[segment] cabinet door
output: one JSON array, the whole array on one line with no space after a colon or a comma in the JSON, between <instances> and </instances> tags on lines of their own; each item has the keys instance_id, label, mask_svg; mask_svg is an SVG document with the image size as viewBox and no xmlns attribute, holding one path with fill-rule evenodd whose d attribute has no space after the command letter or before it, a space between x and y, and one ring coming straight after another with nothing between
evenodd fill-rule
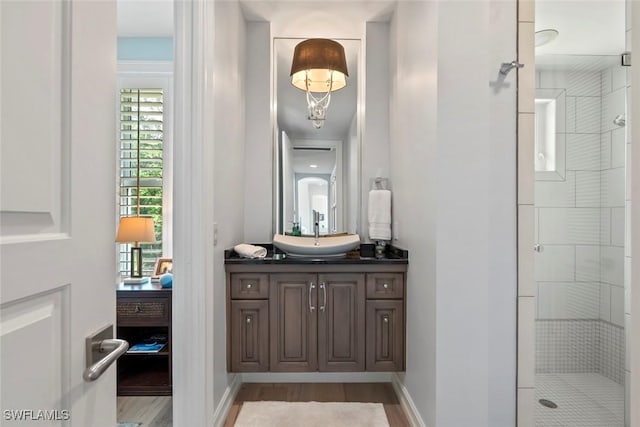
<instances>
[{"instance_id":1,"label":"cabinet door","mask_svg":"<svg viewBox=\"0 0 640 427\"><path fill-rule=\"evenodd\" d=\"M402 300L367 300L366 305L367 309L366 322L367 333L366 356L366 371L402 371L404 367L404 313Z\"/></svg>"},{"instance_id":2,"label":"cabinet door","mask_svg":"<svg viewBox=\"0 0 640 427\"><path fill-rule=\"evenodd\" d=\"M284 273L270 275L270 296L269 300L270 320L270 361L271 371L317 371L317 275L311 274Z\"/></svg>"},{"instance_id":3,"label":"cabinet door","mask_svg":"<svg viewBox=\"0 0 640 427\"><path fill-rule=\"evenodd\" d=\"M318 279L319 283L318 292L318 354L320 371L365 371L365 285L364 274L320 274Z\"/></svg>"},{"instance_id":4,"label":"cabinet door","mask_svg":"<svg viewBox=\"0 0 640 427\"><path fill-rule=\"evenodd\" d=\"M231 371L236 372L249 372L268 371L269 367L268 358L269 335L268 322L268 300L233 300L231 304Z\"/></svg>"}]
</instances>

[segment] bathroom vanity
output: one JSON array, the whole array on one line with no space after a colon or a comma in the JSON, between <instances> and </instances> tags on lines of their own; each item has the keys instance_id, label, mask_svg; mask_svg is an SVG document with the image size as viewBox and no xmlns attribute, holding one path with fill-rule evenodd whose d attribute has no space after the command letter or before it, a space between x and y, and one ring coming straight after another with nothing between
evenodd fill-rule
<instances>
[{"instance_id":1,"label":"bathroom vanity","mask_svg":"<svg viewBox=\"0 0 640 427\"><path fill-rule=\"evenodd\" d=\"M345 258L295 258L273 259L271 245L262 245L270 250L265 259L242 259L232 249L225 253L227 305L227 365L230 372L320 372L403 371L405 363L405 311L407 252L391 247L383 259L360 257L357 252Z\"/></svg>"}]
</instances>

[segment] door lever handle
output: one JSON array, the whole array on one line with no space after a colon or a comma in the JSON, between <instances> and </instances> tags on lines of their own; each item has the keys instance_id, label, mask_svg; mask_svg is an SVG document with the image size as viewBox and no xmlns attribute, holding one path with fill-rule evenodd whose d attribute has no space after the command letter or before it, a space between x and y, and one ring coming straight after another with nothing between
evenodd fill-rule
<instances>
[{"instance_id":1,"label":"door lever handle","mask_svg":"<svg viewBox=\"0 0 640 427\"><path fill-rule=\"evenodd\" d=\"M129 349L129 343L125 340L113 338L113 326L109 325L96 333L86 338L86 368L83 373L83 379L88 382L94 381L100 377L108 367Z\"/></svg>"}]
</instances>

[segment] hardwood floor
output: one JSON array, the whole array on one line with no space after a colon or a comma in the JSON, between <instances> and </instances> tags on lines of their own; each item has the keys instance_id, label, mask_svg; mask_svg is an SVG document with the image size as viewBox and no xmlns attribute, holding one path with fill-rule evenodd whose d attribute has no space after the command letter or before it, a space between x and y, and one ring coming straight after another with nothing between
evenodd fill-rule
<instances>
[{"instance_id":1,"label":"hardwood floor","mask_svg":"<svg viewBox=\"0 0 640 427\"><path fill-rule=\"evenodd\" d=\"M278 401L301 402L307 401L330 402L361 402L382 403L384 407L390 427L409 427L409 423L402 409L391 384L387 383L245 383L242 384L225 422L224 427L233 427L243 402L248 401Z\"/></svg>"},{"instance_id":2,"label":"hardwood floor","mask_svg":"<svg viewBox=\"0 0 640 427\"><path fill-rule=\"evenodd\" d=\"M142 427L172 427L172 398L169 396L120 396L116 398L118 411L117 418L118 422L131 422L140 423Z\"/></svg>"}]
</instances>

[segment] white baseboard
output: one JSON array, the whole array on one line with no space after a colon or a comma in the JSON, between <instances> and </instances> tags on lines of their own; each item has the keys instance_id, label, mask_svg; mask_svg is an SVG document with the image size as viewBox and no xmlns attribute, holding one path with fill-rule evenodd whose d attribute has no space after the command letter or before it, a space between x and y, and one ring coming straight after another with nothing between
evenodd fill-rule
<instances>
[{"instance_id":1,"label":"white baseboard","mask_svg":"<svg viewBox=\"0 0 640 427\"><path fill-rule=\"evenodd\" d=\"M231 382L225 391L214 413L214 427L223 427L232 405L242 383L241 374L235 374Z\"/></svg>"},{"instance_id":2,"label":"white baseboard","mask_svg":"<svg viewBox=\"0 0 640 427\"><path fill-rule=\"evenodd\" d=\"M422 419L408 391L402 382L398 374L393 372L391 382L402 407L412 427L426 427L426 425Z\"/></svg>"},{"instance_id":3,"label":"white baseboard","mask_svg":"<svg viewBox=\"0 0 640 427\"><path fill-rule=\"evenodd\" d=\"M391 373L385 372L349 372L341 373L337 372L327 373L312 372L290 373L278 373L267 372L263 373L242 373L242 383L267 383L271 382L276 383L297 383L306 382L321 383L338 382L346 383L369 382L392 382Z\"/></svg>"}]
</instances>

